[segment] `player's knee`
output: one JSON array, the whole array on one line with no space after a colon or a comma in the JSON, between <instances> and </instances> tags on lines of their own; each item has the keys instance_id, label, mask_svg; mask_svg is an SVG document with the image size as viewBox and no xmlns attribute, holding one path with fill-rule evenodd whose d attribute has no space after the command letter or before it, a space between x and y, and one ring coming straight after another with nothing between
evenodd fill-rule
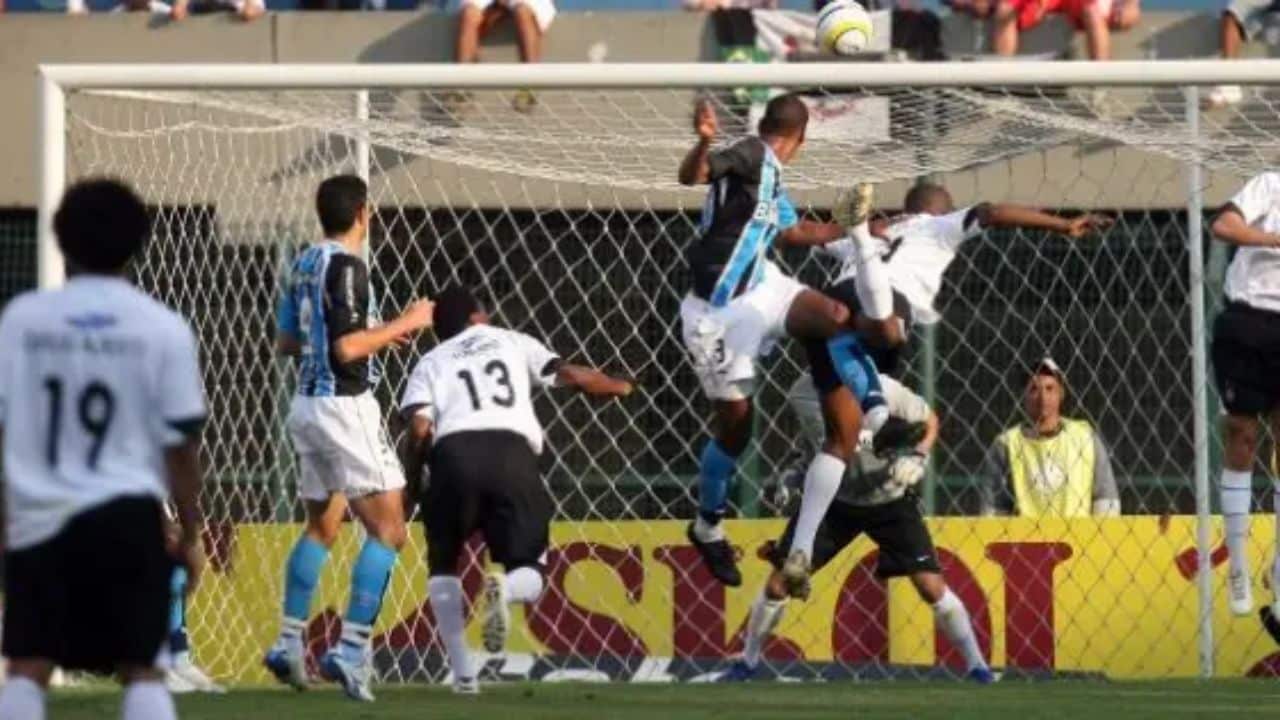
<instances>
[{"instance_id":1,"label":"player's knee","mask_svg":"<svg viewBox=\"0 0 1280 720\"><path fill-rule=\"evenodd\" d=\"M911 581L919 596L926 603L933 605L940 601L946 593L947 588L945 583L939 574L931 572L915 573L911 577Z\"/></svg>"},{"instance_id":2,"label":"player's knee","mask_svg":"<svg viewBox=\"0 0 1280 720\"><path fill-rule=\"evenodd\" d=\"M1007 0L1003 0L996 4L992 17L997 24L1006 24L1016 20L1017 14L1017 6L1013 3Z\"/></svg>"},{"instance_id":3,"label":"player's knee","mask_svg":"<svg viewBox=\"0 0 1280 720\"><path fill-rule=\"evenodd\" d=\"M478 33L483 22L483 12L481 9L471 5L464 5L459 12L458 23L459 32L466 33Z\"/></svg>"},{"instance_id":4,"label":"player's knee","mask_svg":"<svg viewBox=\"0 0 1280 720\"><path fill-rule=\"evenodd\" d=\"M752 419L752 407L750 401L718 402L716 408L717 427L716 432L716 439L725 451L735 456L744 451L750 439Z\"/></svg>"},{"instance_id":5,"label":"player's knee","mask_svg":"<svg viewBox=\"0 0 1280 720\"><path fill-rule=\"evenodd\" d=\"M327 549L331 549L337 539L340 529L340 525L318 521L308 523L306 530L306 535L312 540L318 543Z\"/></svg>"},{"instance_id":6,"label":"player's knee","mask_svg":"<svg viewBox=\"0 0 1280 720\"><path fill-rule=\"evenodd\" d=\"M789 596L785 581L780 571L774 570L770 575L766 583L764 590L766 597L772 601L786 600Z\"/></svg>"},{"instance_id":7,"label":"player's knee","mask_svg":"<svg viewBox=\"0 0 1280 720\"><path fill-rule=\"evenodd\" d=\"M520 23L527 23L532 22L536 24L536 17L533 11L527 4L521 3L515 3L511 11L515 22Z\"/></svg>"},{"instance_id":8,"label":"player's knee","mask_svg":"<svg viewBox=\"0 0 1280 720\"><path fill-rule=\"evenodd\" d=\"M52 661L42 659L21 658L8 660L7 673L10 677L18 676L26 678L43 688L48 688L54 668Z\"/></svg>"},{"instance_id":9,"label":"player's knee","mask_svg":"<svg viewBox=\"0 0 1280 720\"><path fill-rule=\"evenodd\" d=\"M407 526L404 522L388 522L380 525L373 534L379 543L387 547L392 548L398 551L406 544L408 536Z\"/></svg>"}]
</instances>

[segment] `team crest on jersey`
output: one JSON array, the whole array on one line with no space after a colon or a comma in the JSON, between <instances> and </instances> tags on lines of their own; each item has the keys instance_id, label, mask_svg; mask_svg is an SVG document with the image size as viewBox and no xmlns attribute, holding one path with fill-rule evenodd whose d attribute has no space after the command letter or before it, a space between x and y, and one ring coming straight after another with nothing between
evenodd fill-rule
<instances>
[{"instance_id":1,"label":"team crest on jersey","mask_svg":"<svg viewBox=\"0 0 1280 720\"><path fill-rule=\"evenodd\" d=\"M79 330L101 330L113 326L117 323L117 319L113 315L102 313L94 313L90 312L82 315L69 317L67 319L68 324Z\"/></svg>"}]
</instances>

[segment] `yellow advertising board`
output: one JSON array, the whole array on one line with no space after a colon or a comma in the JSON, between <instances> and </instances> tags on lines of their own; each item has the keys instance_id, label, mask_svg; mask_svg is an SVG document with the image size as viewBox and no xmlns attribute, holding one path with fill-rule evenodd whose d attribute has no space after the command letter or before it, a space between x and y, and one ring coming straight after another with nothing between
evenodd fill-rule
<instances>
[{"instance_id":1,"label":"yellow advertising board","mask_svg":"<svg viewBox=\"0 0 1280 720\"><path fill-rule=\"evenodd\" d=\"M1091 673L1116 678L1190 677L1200 672L1194 517L1134 516L1114 519L1039 521L1011 518L940 518L929 521L947 582L970 610L982 646L994 666L1032 673ZM517 611L511 652L574 659L581 666L631 667L647 658L722 660L736 652L749 607L770 568L756 551L783 530L780 520L727 521L729 536L743 551L743 587L723 589L701 567L679 521L565 522L553 526L547 590L537 602ZM811 600L792 603L768 647L768 657L827 667L954 666L959 657L935 630L932 612L905 579L883 581L874 577L875 546L864 538L854 543L816 576ZM250 681L266 681L256 662L278 628L284 563L300 528L292 525L240 525L215 534L214 568L190 608L194 650L219 675ZM404 667L437 650L426 595L426 572L420 531L402 555L379 620L376 644ZM1280 651L1252 617L1232 618L1224 601L1225 552L1217 547L1213 557L1215 669L1219 676L1266 674L1280 667ZM354 552L354 532L347 531L336 547L317 594L310 636L316 652L335 638ZM1258 602L1272 600L1264 583L1274 546L1272 517L1259 515L1253 523L1253 564ZM474 641L477 646L480 587L485 557L477 540L474 560L463 573Z\"/></svg>"}]
</instances>

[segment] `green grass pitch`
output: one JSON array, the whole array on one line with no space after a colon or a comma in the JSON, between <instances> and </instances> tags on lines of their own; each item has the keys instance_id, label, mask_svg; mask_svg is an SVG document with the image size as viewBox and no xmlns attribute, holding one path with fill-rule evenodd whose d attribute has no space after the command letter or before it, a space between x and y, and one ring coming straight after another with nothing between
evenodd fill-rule
<instances>
[{"instance_id":1,"label":"green grass pitch","mask_svg":"<svg viewBox=\"0 0 1280 720\"><path fill-rule=\"evenodd\" d=\"M242 689L223 696L182 696L178 702L181 720L713 720L802 720L824 718L851 720L889 719L1018 720L1081 718L1088 720L1124 720L1186 718L1280 718L1280 683L1264 680L1113 682L1093 681L1008 682L984 688L957 683L878 682L874 683L755 683L743 685L657 685L519 684L487 686L479 697L457 697L441 687L377 687L378 702L370 705L352 703L330 688L300 694L280 689ZM119 693L115 690L73 689L53 692L50 720L96 720L118 716Z\"/></svg>"}]
</instances>

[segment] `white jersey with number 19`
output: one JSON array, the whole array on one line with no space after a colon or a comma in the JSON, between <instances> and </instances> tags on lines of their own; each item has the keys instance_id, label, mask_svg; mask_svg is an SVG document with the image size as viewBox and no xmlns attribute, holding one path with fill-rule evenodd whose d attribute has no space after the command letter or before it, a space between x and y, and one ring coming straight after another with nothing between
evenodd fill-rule
<instances>
[{"instance_id":1,"label":"white jersey with number 19","mask_svg":"<svg viewBox=\"0 0 1280 720\"><path fill-rule=\"evenodd\" d=\"M23 549L54 537L72 516L122 496L169 497L162 451L184 441L205 419L206 414L194 336L185 319L121 279L101 276L76 276L63 289L26 293L11 301L0 318L0 427L5 435L3 448L8 549Z\"/></svg>"},{"instance_id":2,"label":"white jersey with number 19","mask_svg":"<svg viewBox=\"0 0 1280 720\"><path fill-rule=\"evenodd\" d=\"M524 436L535 454L540 454L543 442L542 428L534 412L531 397L531 388L549 386L554 382L560 358L540 342L525 334L488 325L474 325L442 343L421 358L408 380L401 404L402 412L426 415L434 425L434 441L456 432L486 430L508 430Z\"/></svg>"}]
</instances>

